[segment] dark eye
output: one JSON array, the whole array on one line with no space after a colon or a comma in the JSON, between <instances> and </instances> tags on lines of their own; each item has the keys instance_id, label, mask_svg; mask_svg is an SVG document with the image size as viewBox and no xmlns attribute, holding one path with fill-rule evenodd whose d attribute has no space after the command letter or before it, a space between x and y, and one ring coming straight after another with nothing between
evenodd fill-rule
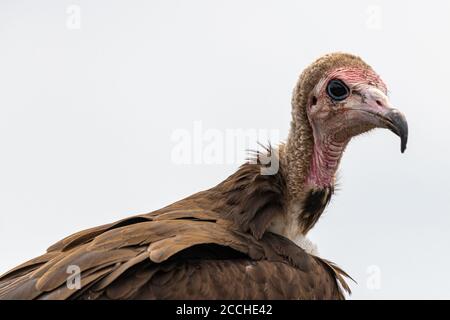
<instances>
[{"instance_id":1,"label":"dark eye","mask_svg":"<svg viewBox=\"0 0 450 320\"><path fill-rule=\"evenodd\" d=\"M348 97L350 92L349 88L340 80L334 79L328 83L327 90L327 94L335 101L342 101Z\"/></svg>"}]
</instances>

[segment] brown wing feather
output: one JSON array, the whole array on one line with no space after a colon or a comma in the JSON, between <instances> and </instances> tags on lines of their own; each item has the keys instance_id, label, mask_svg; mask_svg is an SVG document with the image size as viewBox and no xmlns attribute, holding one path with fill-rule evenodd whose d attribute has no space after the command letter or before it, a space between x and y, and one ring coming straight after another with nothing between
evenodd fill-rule
<instances>
[{"instance_id":1,"label":"brown wing feather","mask_svg":"<svg viewBox=\"0 0 450 320\"><path fill-rule=\"evenodd\" d=\"M338 283L347 290L342 271L332 264L307 254L288 239L265 231L273 215L282 213L283 182L280 176L261 176L258 165L245 165L228 179L214 188L194 195L155 212L132 217L110 224L79 232L62 240L48 249L47 253L20 266L0 277L0 299L144 299L148 298L195 299L261 299L265 298L292 299L340 299L344 297ZM71 290L65 283L68 277L67 268L70 264L78 266L81 271L81 289Z\"/></svg>"},{"instance_id":2,"label":"brown wing feather","mask_svg":"<svg viewBox=\"0 0 450 320\"><path fill-rule=\"evenodd\" d=\"M343 297L335 285L335 279L322 268L316 268L318 272L311 275L300 272L288 264L281 262L274 262L265 260L253 261L246 259L237 259L233 260L179 260L168 262L163 269L155 265L142 265L108 287L100 295L94 291L89 290L78 298L87 299L93 296L103 299L288 299L342 299ZM319 281L311 281L311 276L321 280Z\"/></svg>"}]
</instances>

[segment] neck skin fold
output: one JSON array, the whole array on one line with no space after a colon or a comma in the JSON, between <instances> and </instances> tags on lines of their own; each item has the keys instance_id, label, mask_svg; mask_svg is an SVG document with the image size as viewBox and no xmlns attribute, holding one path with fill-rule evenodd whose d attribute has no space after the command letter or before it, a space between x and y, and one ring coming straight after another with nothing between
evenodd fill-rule
<instances>
[{"instance_id":1,"label":"neck skin fold","mask_svg":"<svg viewBox=\"0 0 450 320\"><path fill-rule=\"evenodd\" d=\"M317 189L329 187L333 186L335 182L335 175L337 170L344 150L348 142L349 141L338 142L327 136L326 136L321 139L314 139L315 141L313 149L309 172L306 181L307 185Z\"/></svg>"},{"instance_id":2,"label":"neck skin fold","mask_svg":"<svg viewBox=\"0 0 450 320\"><path fill-rule=\"evenodd\" d=\"M302 199L305 192L312 188L319 189L334 186L335 177L342 155L350 139L342 140L333 139L333 135L320 134L319 132L314 133L307 119L301 121L293 121L287 141L281 151L281 159L288 190L288 198L293 201Z\"/></svg>"}]
</instances>

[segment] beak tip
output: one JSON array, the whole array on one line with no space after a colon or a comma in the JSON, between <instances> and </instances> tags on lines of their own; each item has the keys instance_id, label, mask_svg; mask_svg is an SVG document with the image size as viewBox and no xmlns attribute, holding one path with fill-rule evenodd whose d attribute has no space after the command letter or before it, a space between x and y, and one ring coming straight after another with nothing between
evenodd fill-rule
<instances>
[{"instance_id":1,"label":"beak tip","mask_svg":"<svg viewBox=\"0 0 450 320\"><path fill-rule=\"evenodd\" d=\"M407 145L408 137L408 125L406 119L402 113L401 113L395 109L394 109L385 115L387 116L391 123L391 125L390 129L396 134L400 137L401 142L400 147L401 153L404 153L406 149Z\"/></svg>"},{"instance_id":2,"label":"beak tip","mask_svg":"<svg viewBox=\"0 0 450 320\"><path fill-rule=\"evenodd\" d=\"M403 154L405 151L407 147L407 139L403 138L401 140L401 153Z\"/></svg>"}]
</instances>

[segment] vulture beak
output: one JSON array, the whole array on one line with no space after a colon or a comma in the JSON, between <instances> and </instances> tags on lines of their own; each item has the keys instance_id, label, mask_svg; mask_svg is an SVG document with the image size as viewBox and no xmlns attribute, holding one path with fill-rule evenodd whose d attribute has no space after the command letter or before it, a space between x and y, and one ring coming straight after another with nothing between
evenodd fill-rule
<instances>
[{"instance_id":1,"label":"vulture beak","mask_svg":"<svg viewBox=\"0 0 450 320\"><path fill-rule=\"evenodd\" d=\"M400 137L401 141L401 151L403 154L406 149L408 137L408 125L405 116L400 112L396 109L390 109L387 113L383 115L383 119L385 119L387 124L388 129Z\"/></svg>"},{"instance_id":2,"label":"vulture beak","mask_svg":"<svg viewBox=\"0 0 450 320\"><path fill-rule=\"evenodd\" d=\"M359 93L361 94L363 103L356 107L350 109L360 111L364 114L363 119L376 127L387 128L400 137L401 141L401 152L403 153L406 148L408 136L408 125L405 116L391 105L389 99L386 94L376 87L370 86L365 86Z\"/></svg>"}]
</instances>

